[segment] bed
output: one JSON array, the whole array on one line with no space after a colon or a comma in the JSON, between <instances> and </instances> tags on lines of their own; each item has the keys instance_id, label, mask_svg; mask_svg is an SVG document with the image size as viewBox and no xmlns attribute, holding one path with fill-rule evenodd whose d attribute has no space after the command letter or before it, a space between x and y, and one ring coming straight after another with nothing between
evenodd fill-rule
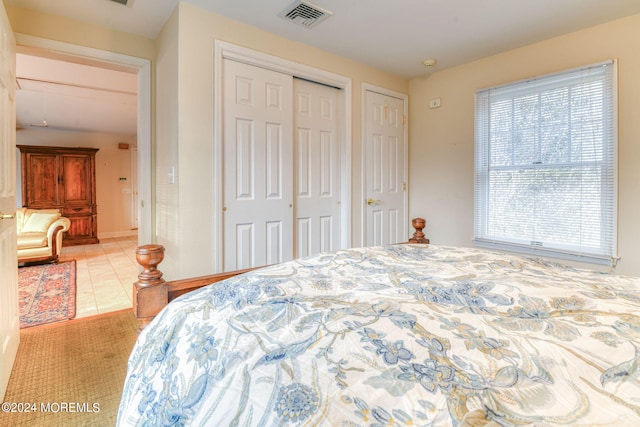
<instances>
[{"instance_id":1,"label":"bed","mask_svg":"<svg viewBox=\"0 0 640 427\"><path fill-rule=\"evenodd\" d=\"M118 416L118 425L361 426L463 426L640 425L640 279L571 268L546 260L477 249L421 244L398 245L340 250L241 273L174 298L141 332L130 358ZM161 283L156 264L145 273Z\"/></svg>"}]
</instances>

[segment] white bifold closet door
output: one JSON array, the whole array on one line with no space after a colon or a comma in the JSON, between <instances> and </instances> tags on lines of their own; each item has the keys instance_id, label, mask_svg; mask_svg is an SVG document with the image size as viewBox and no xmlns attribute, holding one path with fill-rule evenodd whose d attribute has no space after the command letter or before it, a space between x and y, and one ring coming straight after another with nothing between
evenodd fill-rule
<instances>
[{"instance_id":1,"label":"white bifold closet door","mask_svg":"<svg viewBox=\"0 0 640 427\"><path fill-rule=\"evenodd\" d=\"M290 75L226 59L223 63L224 100L223 104L224 200L224 271L277 263L338 247L340 232L340 154L338 133L339 121L337 110L338 89L296 79Z\"/></svg>"},{"instance_id":2,"label":"white bifold closet door","mask_svg":"<svg viewBox=\"0 0 640 427\"><path fill-rule=\"evenodd\" d=\"M338 103L339 93L338 89L294 78L295 103L294 131L295 175L295 209L296 223L295 234L296 242L295 249L297 258L337 249L340 247L341 213L341 183L340 176L341 158L339 130L340 118Z\"/></svg>"}]
</instances>

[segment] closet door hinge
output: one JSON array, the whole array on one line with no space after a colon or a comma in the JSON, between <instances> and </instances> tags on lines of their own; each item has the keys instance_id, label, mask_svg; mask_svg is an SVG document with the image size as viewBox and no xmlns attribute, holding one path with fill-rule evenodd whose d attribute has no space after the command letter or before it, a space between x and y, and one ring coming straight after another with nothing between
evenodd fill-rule
<instances>
[{"instance_id":1,"label":"closet door hinge","mask_svg":"<svg viewBox=\"0 0 640 427\"><path fill-rule=\"evenodd\" d=\"M407 124L407 117L408 116L404 115L402 117L402 124L405 125Z\"/></svg>"}]
</instances>

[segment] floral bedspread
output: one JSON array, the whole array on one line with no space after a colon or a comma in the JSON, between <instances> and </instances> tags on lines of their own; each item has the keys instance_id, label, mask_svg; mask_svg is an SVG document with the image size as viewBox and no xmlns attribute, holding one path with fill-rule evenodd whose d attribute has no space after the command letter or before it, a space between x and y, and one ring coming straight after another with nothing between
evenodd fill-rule
<instances>
[{"instance_id":1,"label":"floral bedspread","mask_svg":"<svg viewBox=\"0 0 640 427\"><path fill-rule=\"evenodd\" d=\"M539 259L501 254L478 249L442 247L431 245L398 245L337 251L269 267L200 289L172 302L141 334L131 356L118 417L118 425L359 426L542 426L559 425L640 426L640 279L569 268Z\"/></svg>"}]
</instances>

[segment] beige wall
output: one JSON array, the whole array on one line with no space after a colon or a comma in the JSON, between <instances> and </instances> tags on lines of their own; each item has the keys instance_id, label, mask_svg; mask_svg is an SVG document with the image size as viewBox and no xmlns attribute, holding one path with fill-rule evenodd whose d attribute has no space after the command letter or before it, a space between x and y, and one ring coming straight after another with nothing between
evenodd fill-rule
<instances>
[{"instance_id":1,"label":"beige wall","mask_svg":"<svg viewBox=\"0 0 640 427\"><path fill-rule=\"evenodd\" d=\"M640 250L637 243L640 239L640 142L640 50L636 47L640 36L640 15L623 19L483 59L457 67L437 72L427 78L415 79L410 82L410 216L424 216L427 220L427 233L433 243L448 245L471 246L473 235L474 123L474 92L479 89L572 68L609 59L618 59L619 157L619 223L618 246L621 259L616 270L622 274L640 274ZM440 97L443 105L437 109L428 109L428 101Z\"/></svg>"},{"instance_id":2,"label":"beige wall","mask_svg":"<svg viewBox=\"0 0 640 427\"><path fill-rule=\"evenodd\" d=\"M372 84L404 94L408 93L408 81L335 55L254 28L181 2L157 41L158 60L157 73L158 81L157 92L158 152L171 156L167 164L161 166L158 156L158 197L166 189L166 207L158 200L157 208L158 224L162 223L166 230L158 226L158 243L170 244L178 239L180 250L176 258L168 259L163 265L166 277L177 278L213 272L213 258L216 236L213 228L214 172L213 162L214 148L214 41L218 39L268 54L351 78L352 91L352 217L355 224L359 224L361 212L360 176L361 142L361 90L363 82ZM163 86L161 74L170 75L175 72L175 59L178 63L177 94ZM166 167L175 164L177 176L175 185L166 184ZM169 117L176 109L178 116L177 128L162 124L161 116ZM352 226L352 241L360 242L360 226ZM178 44L176 50L176 19ZM159 136L167 131L173 132Z\"/></svg>"},{"instance_id":3,"label":"beige wall","mask_svg":"<svg viewBox=\"0 0 640 427\"><path fill-rule=\"evenodd\" d=\"M156 115L156 168L155 172L156 228L157 242L165 247L165 257L161 270L166 274L167 266L176 266L179 262L179 254L184 252L187 257L193 250L181 249L179 223L180 213L178 197L178 186L182 180L176 179L174 184L169 184L168 168L173 167L177 169L178 161L178 146L179 124L177 119L179 107L178 92L178 14L176 9L164 27L157 40L156 77L157 84L155 89L157 102Z\"/></svg>"},{"instance_id":4,"label":"beige wall","mask_svg":"<svg viewBox=\"0 0 640 427\"><path fill-rule=\"evenodd\" d=\"M154 40L126 33L115 31L89 23L37 12L27 9L5 4L13 32L98 49L148 59L153 59L155 52L155 45Z\"/></svg>"},{"instance_id":5,"label":"beige wall","mask_svg":"<svg viewBox=\"0 0 640 427\"><path fill-rule=\"evenodd\" d=\"M119 149L118 144L122 142L135 146L135 138L108 134L43 130L38 129L34 130L25 129L17 132L16 141L18 145L31 145L73 147L87 147L100 148L96 155L96 201L98 208L98 238L118 237L138 234L132 229L131 212L132 203L131 198L131 154L132 150ZM19 179L21 174L20 165L18 161L17 173ZM21 196L17 194L17 204L21 205ZM18 180L18 194L21 185ZM19 149L16 156L20 156Z\"/></svg>"}]
</instances>

